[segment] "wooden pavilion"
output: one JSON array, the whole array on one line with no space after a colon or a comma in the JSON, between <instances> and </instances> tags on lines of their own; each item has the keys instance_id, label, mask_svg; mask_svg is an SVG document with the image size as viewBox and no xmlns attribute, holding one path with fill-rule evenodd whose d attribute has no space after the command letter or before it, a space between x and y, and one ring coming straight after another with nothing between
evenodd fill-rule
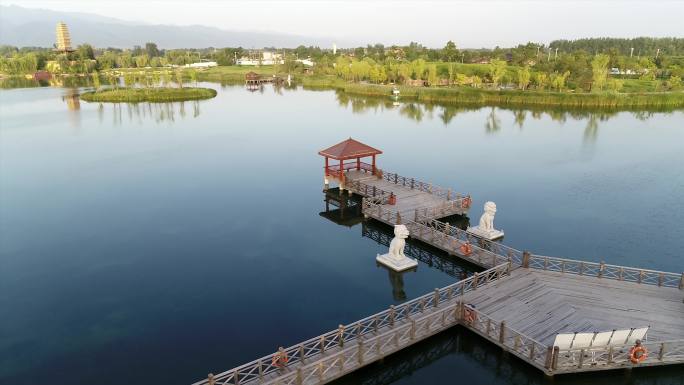
<instances>
[{"instance_id":1,"label":"wooden pavilion","mask_svg":"<svg viewBox=\"0 0 684 385\"><path fill-rule=\"evenodd\" d=\"M345 172L351 170L364 171L375 175L377 171L376 164L376 156L383 152L351 138L350 138L323 150L317 153L325 158L325 184L329 185L329 179L333 179L339 182L342 188L345 183ZM371 157L371 163L362 162L361 159ZM330 159L337 161L336 164L331 164Z\"/></svg>"}]
</instances>

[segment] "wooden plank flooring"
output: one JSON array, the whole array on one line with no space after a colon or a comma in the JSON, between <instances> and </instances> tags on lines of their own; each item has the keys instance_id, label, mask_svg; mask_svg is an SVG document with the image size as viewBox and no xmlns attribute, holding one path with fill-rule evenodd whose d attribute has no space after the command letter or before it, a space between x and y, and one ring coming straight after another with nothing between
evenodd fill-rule
<instances>
[{"instance_id":1,"label":"wooden plank flooring","mask_svg":"<svg viewBox=\"0 0 684 385\"><path fill-rule=\"evenodd\" d=\"M618 329L651 326L647 336L649 341L680 339L684 338L684 295L681 290L593 277L531 269L519 268L513 271L510 276L488 287L467 294L464 299L494 319L505 320L508 326L545 344L552 344L557 333L588 332L598 332Z\"/></svg>"},{"instance_id":2,"label":"wooden plank flooring","mask_svg":"<svg viewBox=\"0 0 684 385\"><path fill-rule=\"evenodd\" d=\"M397 202L395 206L384 205L383 208L398 212L404 217L412 219L416 209L428 207L438 207L446 202L445 198L422 191L408 187L401 186L376 177L366 172L354 170L350 170L345 175L348 180L359 181L370 186L374 186L383 190L393 192L397 197Z\"/></svg>"}]
</instances>

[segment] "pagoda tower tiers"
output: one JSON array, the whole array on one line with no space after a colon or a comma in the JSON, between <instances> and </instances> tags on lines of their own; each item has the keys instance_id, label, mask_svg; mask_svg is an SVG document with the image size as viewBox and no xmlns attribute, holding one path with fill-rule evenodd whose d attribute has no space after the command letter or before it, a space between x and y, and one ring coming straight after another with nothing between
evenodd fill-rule
<instances>
[{"instance_id":1,"label":"pagoda tower tiers","mask_svg":"<svg viewBox=\"0 0 684 385\"><path fill-rule=\"evenodd\" d=\"M67 25L63 22L58 22L56 28L56 51L67 53L73 51L70 35Z\"/></svg>"}]
</instances>

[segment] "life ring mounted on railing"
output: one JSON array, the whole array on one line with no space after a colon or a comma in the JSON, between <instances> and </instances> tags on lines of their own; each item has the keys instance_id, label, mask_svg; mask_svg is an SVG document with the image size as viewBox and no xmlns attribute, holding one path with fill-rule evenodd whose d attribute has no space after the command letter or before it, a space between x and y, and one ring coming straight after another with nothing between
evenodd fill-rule
<instances>
[{"instance_id":1,"label":"life ring mounted on railing","mask_svg":"<svg viewBox=\"0 0 684 385\"><path fill-rule=\"evenodd\" d=\"M471 196L467 196L463 198L462 203L462 208L467 209L471 207L472 201L470 197Z\"/></svg>"},{"instance_id":2,"label":"life ring mounted on railing","mask_svg":"<svg viewBox=\"0 0 684 385\"><path fill-rule=\"evenodd\" d=\"M629 354L630 360L633 364L637 364L645 360L648 356L648 352L646 348L641 345L641 341L637 340L635 345L630 349Z\"/></svg>"},{"instance_id":3,"label":"life ring mounted on railing","mask_svg":"<svg viewBox=\"0 0 684 385\"><path fill-rule=\"evenodd\" d=\"M272 360L272 365L281 368L285 367L289 361L287 353L282 349L284 348L281 348L273 355Z\"/></svg>"},{"instance_id":4,"label":"life ring mounted on railing","mask_svg":"<svg viewBox=\"0 0 684 385\"><path fill-rule=\"evenodd\" d=\"M472 247L470 244L466 242L461 245L459 249L462 255L467 256L471 254L472 252Z\"/></svg>"},{"instance_id":5,"label":"life ring mounted on railing","mask_svg":"<svg viewBox=\"0 0 684 385\"><path fill-rule=\"evenodd\" d=\"M469 325L471 325L475 322L477 318L477 314L475 310L475 306L470 304L466 304L468 305L464 305L464 318L465 322Z\"/></svg>"}]
</instances>

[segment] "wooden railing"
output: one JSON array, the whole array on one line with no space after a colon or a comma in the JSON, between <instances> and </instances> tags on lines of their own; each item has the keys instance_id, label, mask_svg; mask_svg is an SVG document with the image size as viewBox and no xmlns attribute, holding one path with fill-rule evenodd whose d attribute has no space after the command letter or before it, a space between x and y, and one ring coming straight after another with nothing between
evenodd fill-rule
<instances>
[{"instance_id":1,"label":"wooden railing","mask_svg":"<svg viewBox=\"0 0 684 385\"><path fill-rule=\"evenodd\" d=\"M582 261L552 257L534 255L530 255L527 259L522 261L523 267L587 276L651 285L684 289L684 273L680 274L660 271L643 269L600 263Z\"/></svg>"},{"instance_id":2,"label":"wooden railing","mask_svg":"<svg viewBox=\"0 0 684 385\"><path fill-rule=\"evenodd\" d=\"M337 329L282 350L216 375L211 374L205 379L197 382L193 385L236 385L256 382L262 384L278 383L283 384L291 384L324 383L392 353L456 324L460 317L458 310L460 297L466 293L491 284L509 273L509 264L502 264L430 293L347 325L341 325ZM287 356L287 363L278 366L279 358Z\"/></svg>"},{"instance_id":3,"label":"wooden railing","mask_svg":"<svg viewBox=\"0 0 684 385\"><path fill-rule=\"evenodd\" d=\"M515 266L521 266L525 252L512 248L501 243L485 239L470 233L448 223L443 222L424 216L417 209L414 221L434 229L439 233L447 235L450 239L458 241L460 244L467 243L485 252L499 256L500 263L510 260Z\"/></svg>"},{"instance_id":4,"label":"wooden railing","mask_svg":"<svg viewBox=\"0 0 684 385\"><path fill-rule=\"evenodd\" d=\"M384 172L382 176L386 181L412 189L414 189L425 192L450 200L459 199L467 197L470 198L470 195L463 195L459 193L455 193L450 189L445 189L441 187L412 178L401 176L395 173L388 172Z\"/></svg>"},{"instance_id":5,"label":"wooden railing","mask_svg":"<svg viewBox=\"0 0 684 385\"><path fill-rule=\"evenodd\" d=\"M435 218L441 218L452 215L468 213L467 212L470 206L470 197L459 197L451 200L447 200L438 205L429 207L425 207L413 210L413 212L407 212L401 213L406 216L409 215L413 217L414 221L416 221L420 218L434 219Z\"/></svg>"},{"instance_id":6,"label":"wooden railing","mask_svg":"<svg viewBox=\"0 0 684 385\"><path fill-rule=\"evenodd\" d=\"M551 358L553 353L553 349L507 326L505 321L497 320L473 308L466 306L461 306L461 324L471 330L472 330L541 370L548 371L551 365ZM465 311L471 313L471 317L465 317Z\"/></svg>"},{"instance_id":7,"label":"wooden railing","mask_svg":"<svg viewBox=\"0 0 684 385\"><path fill-rule=\"evenodd\" d=\"M416 211L415 220L411 220L397 212L382 206L370 200L364 199L362 203L362 210L364 214L372 218L380 220L390 224L404 224L408 229L412 238L420 240L439 248L451 254L459 255L464 259L483 267L488 268L504 263L511 263L512 268L520 267L524 253L520 251L498 243L477 237L449 224L425 217L420 210ZM461 248L465 244L469 245L470 251L466 252Z\"/></svg>"},{"instance_id":8,"label":"wooden railing","mask_svg":"<svg viewBox=\"0 0 684 385\"><path fill-rule=\"evenodd\" d=\"M615 345L597 348L593 347L583 349L555 350L553 355L551 371L560 372L574 372L584 370L591 370L601 366L614 368L635 366L630 360L630 349L635 345L631 344ZM642 341L642 346L646 349L648 353L645 360L636 365L643 366L657 365L665 363L684 363L684 340L659 341Z\"/></svg>"},{"instance_id":9,"label":"wooden railing","mask_svg":"<svg viewBox=\"0 0 684 385\"><path fill-rule=\"evenodd\" d=\"M360 181L356 180L351 180L346 182L345 188L357 194L364 196L364 200L365 199L376 204L383 205L388 203L389 198L393 193L389 191L386 191L375 186L371 186Z\"/></svg>"}]
</instances>

